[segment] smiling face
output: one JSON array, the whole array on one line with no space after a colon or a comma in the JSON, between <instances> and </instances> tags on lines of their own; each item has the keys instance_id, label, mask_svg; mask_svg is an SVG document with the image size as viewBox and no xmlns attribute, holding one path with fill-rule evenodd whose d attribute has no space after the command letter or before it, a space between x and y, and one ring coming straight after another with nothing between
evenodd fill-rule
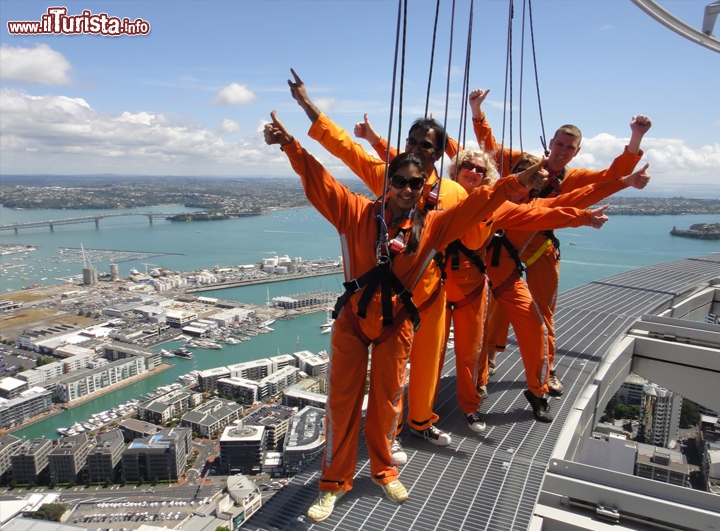
<instances>
[{"instance_id":1,"label":"smiling face","mask_svg":"<svg viewBox=\"0 0 720 531\"><path fill-rule=\"evenodd\" d=\"M408 164L397 168L391 177L396 177L395 182L402 181L404 185L401 189L391 184L388 196L388 204L390 208L394 219L403 215L413 208L420 198L422 194L424 186L414 189L411 185L415 179L420 179L424 182L425 176L419 167L412 164Z\"/></svg>"},{"instance_id":2,"label":"smiling face","mask_svg":"<svg viewBox=\"0 0 720 531\"><path fill-rule=\"evenodd\" d=\"M424 130L420 128L414 128L409 132L405 148L405 153L413 153L417 155L423 163L425 172L429 175L433 172L435 162L438 158L436 155L436 135L434 129Z\"/></svg>"},{"instance_id":3,"label":"smiling face","mask_svg":"<svg viewBox=\"0 0 720 531\"><path fill-rule=\"evenodd\" d=\"M457 174L457 182L468 192L469 192L480 186L492 184L485 161L477 156L475 156L462 163Z\"/></svg>"},{"instance_id":4,"label":"smiling face","mask_svg":"<svg viewBox=\"0 0 720 531\"><path fill-rule=\"evenodd\" d=\"M547 164L548 168L556 172L560 172L580 151L580 144L581 138L564 132L558 131L549 143L550 153L548 157Z\"/></svg>"}]
</instances>

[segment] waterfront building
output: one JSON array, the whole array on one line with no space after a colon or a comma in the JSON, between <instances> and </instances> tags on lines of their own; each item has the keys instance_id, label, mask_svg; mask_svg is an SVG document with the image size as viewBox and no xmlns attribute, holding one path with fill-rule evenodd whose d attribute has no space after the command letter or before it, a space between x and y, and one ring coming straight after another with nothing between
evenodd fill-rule
<instances>
[{"instance_id":1,"label":"waterfront building","mask_svg":"<svg viewBox=\"0 0 720 531\"><path fill-rule=\"evenodd\" d=\"M221 432L224 428L239 418L243 410L243 407L232 401L215 398L186 413L181 419L181 426L187 427L202 437L208 437Z\"/></svg>"},{"instance_id":2,"label":"waterfront building","mask_svg":"<svg viewBox=\"0 0 720 531\"><path fill-rule=\"evenodd\" d=\"M49 411L52 407L51 392L45 389L38 387L32 387L20 393L18 397L8 400L0 398L0 429L11 428Z\"/></svg>"},{"instance_id":3,"label":"waterfront building","mask_svg":"<svg viewBox=\"0 0 720 531\"><path fill-rule=\"evenodd\" d=\"M120 422L119 428L123 435L125 442L130 442L136 439L147 437L156 433L161 429L154 424L134 419L125 419Z\"/></svg>"},{"instance_id":4,"label":"waterfront building","mask_svg":"<svg viewBox=\"0 0 720 531\"><path fill-rule=\"evenodd\" d=\"M297 367L297 361L296 357L290 354L283 354L275 356L269 358L271 365L271 369L270 373L273 373L282 369L286 367Z\"/></svg>"},{"instance_id":5,"label":"waterfront building","mask_svg":"<svg viewBox=\"0 0 720 531\"><path fill-rule=\"evenodd\" d=\"M266 432L265 439L265 449L270 450L277 450L282 449L284 438L290 424L290 420L295 414L295 410L279 406L269 406L261 408L241 420L243 426L263 426Z\"/></svg>"},{"instance_id":6,"label":"waterfront building","mask_svg":"<svg viewBox=\"0 0 720 531\"><path fill-rule=\"evenodd\" d=\"M140 357L145 359L145 364L146 370L151 371L162 364L162 354L158 351L149 349L134 345L114 341L105 346L104 355L106 359L114 361L120 359L125 359L135 357Z\"/></svg>"},{"instance_id":7,"label":"waterfront building","mask_svg":"<svg viewBox=\"0 0 720 531\"><path fill-rule=\"evenodd\" d=\"M65 358L70 358L82 355L86 355L92 358L95 357L96 353L95 349L83 345L83 346L75 344L67 344L57 348L53 351L53 355L58 357Z\"/></svg>"},{"instance_id":8,"label":"waterfront building","mask_svg":"<svg viewBox=\"0 0 720 531\"><path fill-rule=\"evenodd\" d=\"M181 328L189 323L198 319L197 313L192 311L178 310L170 310L170 309L165 312L166 319L166 323L170 326L176 328Z\"/></svg>"},{"instance_id":9,"label":"waterfront building","mask_svg":"<svg viewBox=\"0 0 720 531\"><path fill-rule=\"evenodd\" d=\"M146 372L145 357L131 357L124 359L119 359L92 370L83 371L79 374L69 376L57 382L56 389L58 400L62 402L70 402L93 394L118 383Z\"/></svg>"},{"instance_id":10,"label":"waterfront building","mask_svg":"<svg viewBox=\"0 0 720 531\"><path fill-rule=\"evenodd\" d=\"M23 440L10 434L6 434L4 435L0 435L0 484L4 484L8 472L11 466L11 458L18 450L22 444Z\"/></svg>"},{"instance_id":11,"label":"waterfront building","mask_svg":"<svg viewBox=\"0 0 720 531\"><path fill-rule=\"evenodd\" d=\"M642 403L644 386L648 383L647 379L632 373L625 379L625 380L616 393L615 396L618 401L626 405L639 405Z\"/></svg>"},{"instance_id":12,"label":"waterfront building","mask_svg":"<svg viewBox=\"0 0 720 531\"><path fill-rule=\"evenodd\" d=\"M60 483L65 483L71 481L78 481L86 463L87 457L91 449L94 445L94 441L89 441L88 436L84 433L72 436L60 438L57 444L48 455L50 477Z\"/></svg>"},{"instance_id":13,"label":"waterfront building","mask_svg":"<svg viewBox=\"0 0 720 531\"><path fill-rule=\"evenodd\" d=\"M297 310L313 308L318 308L333 307L337 299L342 294L326 291L317 291L313 292L286 296L274 297L271 302L273 306L287 310Z\"/></svg>"},{"instance_id":14,"label":"waterfront building","mask_svg":"<svg viewBox=\"0 0 720 531\"><path fill-rule=\"evenodd\" d=\"M261 359L253 360L236 364L228 365L227 368L229 371L229 376L233 378L241 378L249 380L258 381L267 376L273 372L273 364L269 358L263 358Z\"/></svg>"},{"instance_id":15,"label":"waterfront building","mask_svg":"<svg viewBox=\"0 0 720 531\"><path fill-rule=\"evenodd\" d=\"M253 426L236 425L225 428L220 439L220 461L225 471L232 475L238 473L247 474L260 473L262 460L266 445L265 441L266 433L265 427L257 425Z\"/></svg>"},{"instance_id":16,"label":"waterfront building","mask_svg":"<svg viewBox=\"0 0 720 531\"><path fill-rule=\"evenodd\" d=\"M146 402L139 404L137 411L138 418L147 421L158 423L163 423L200 404L203 396L199 393L194 393L180 389L178 389Z\"/></svg>"},{"instance_id":17,"label":"waterfront building","mask_svg":"<svg viewBox=\"0 0 720 531\"><path fill-rule=\"evenodd\" d=\"M253 404L259 401L260 393L259 383L255 381L243 378L235 377L229 378L222 378L217 381L217 389L219 394L223 396L231 395L235 399L242 399L245 404Z\"/></svg>"},{"instance_id":18,"label":"waterfront building","mask_svg":"<svg viewBox=\"0 0 720 531\"><path fill-rule=\"evenodd\" d=\"M98 434L95 438L95 445L90 451L87 457L87 469L90 480L94 482L101 482L110 479L114 481L119 477L122 454L125 448L123 432L119 429L113 429L106 432Z\"/></svg>"},{"instance_id":19,"label":"waterfront building","mask_svg":"<svg viewBox=\"0 0 720 531\"><path fill-rule=\"evenodd\" d=\"M323 452L325 445L325 410L316 407L306 406L290 419L290 423L284 440L283 451L283 459L284 475L288 477L294 475L304 468L308 463Z\"/></svg>"},{"instance_id":20,"label":"waterfront building","mask_svg":"<svg viewBox=\"0 0 720 531\"><path fill-rule=\"evenodd\" d=\"M163 479L177 479L184 471L192 443L192 436L189 428L168 428L148 437L137 439L131 443L122 453L122 473L125 480L130 481L137 481L141 479L151 481L156 478Z\"/></svg>"},{"instance_id":21,"label":"waterfront building","mask_svg":"<svg viewBox=\"0 0 720 531\"><path fill-rule=\"evenodd\" d=\"M258 382L258 388L260 396L260 400L266 399L280 394L288 387L298 382L300 378L300 371L296 367L290 366L286 366L269 375Z\"/></svg>"},{"instance_id":22,"label":"waterfront building","mask_svg":"<svg viewBox=\"0 0 720 531\"><path fill-rule=\"evenodd\" d=\"M644 442L655 446L668 447L675 441L679 424L682 401L682 397L664 388L652 383L649 383L643 386L643 400L641 406L641 435Z\"/></svg>"},{"instance_id":23,"label":"waterfront building","mask_svg":"<svg viewBox=\"0 0 720 531\"><path fill-rule=\"evenodd\" d=\"M53 362L19 373L17 377L28 382L28 386L34 386L42 383L42 382L56 378L65 374L65 365L61 362Z\"/></svg>"},{"instance_id":24,"label":"waterfront building","mask_svg":"<svg viewBox=\"0 0 720 531\"><path fill-rule=\"evenodd\" d=\"M309 351L300 351L292 354L297 359L297 365L301 371L310 376L316 377L325 372L327 372L327 367L329 362L329 358L326 353L322 353L314 354Z\"/></svg>"},{"instance_id":25,"label":"waterfront building","mask_svg":"<svg viewBox=\"0 0 720 531\"><path fill-rule=\"evenodd\" d=\"M24 391L28 389L28 382L23 379L19 379L11 377L8 377L0 379L0 398L9 399L17 398Z\"/></svg>"},{"instance_id":26,"label":"waterfront building","mask_svg":"<svg viewBox=\"0 0 720 531\"><path fill-rule=\"evenodd\" d=\"M326 394L320 392L321 384L321 379L307 378L289 387L283 391L283 405L289 407L302 409L309 405L317 408L324 409L327 398Z\"/></svg>"},{"instance_id":27,"label":"waterfront building","mask_svg":"<svg viewBox=\"0 0 720 531\"><path fill-rule=\"evenodd\" d=\"M247 320L255 314L255 311L247 308L229 308L220 311L209 316L205 319L215 321L218 325L218 326L227 328L229 326L236 323L242 322Z\"/></svg>"},{"instance_id":28,"label":"waterfront building","mask_svg":"<svg viewBox=\"0 0 720 531\"><path fill-rule=\"evenodd\" d=\"M11 456L11 464L13 480L19 484L27 484L33 482L37 482L38 476L44 469L48 467L49 462L48 457L53 447L51 440L40 438L24 442L15 454Z\"/></svg>"},{"instance_id":29,"label":"waterfront building","mask_svg":"<svg viewBox=\"0 0 720 531\"><path fill-rule=\"evenodd\" d=\"M66 343L65 338L69 337L80 328L73 325L65 324L59 324L49 327L29 330L17 335L16 340L16 347L37 352L51 352L54 347L59 346ZM54 342L58 344L50 346L50 342Z\"/></svg>"},{"instance_id":30,"label":"waterfront building","mask_svg":"<svg viewBox=\"0 0 720 531\"><path fill-rule=\"evenodd\" d=\"M222 378L226 378L231 376L231 373L228 367L216 367L198 372L198 384L201 390L206 391L212 391L216 389L218 380Z\"/></svg>"}]
</instances>

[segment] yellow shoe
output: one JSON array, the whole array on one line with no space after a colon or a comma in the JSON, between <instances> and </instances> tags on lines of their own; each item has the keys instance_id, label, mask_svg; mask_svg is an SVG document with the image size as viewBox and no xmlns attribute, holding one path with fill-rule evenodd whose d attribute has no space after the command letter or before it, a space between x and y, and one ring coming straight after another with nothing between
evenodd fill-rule
<instances>
[{"instance_id":1,"label":"yellow shoe","mask_svg":"<svg viewBox=\"0 0 720 531\"><path fill-rule=\"evenodd\" d=\"M398 479L389 483L381 485L387 497L392 501L398 503L404 502L408 498L408 494L404 486L400 482Z\"/></svg>"},{"instance_id":2,"label":"yellow shoe","mask_svg":"<svg viewBox=\"0 0 720 531\"><path fill-rule=\"evenodd\" d=\"M321 492L316 501L308 510L307 515L316 522L320 522L326 519L331 515L336 503L347 491L339 491L337 492Z\"/></svg>"}]
</instances>

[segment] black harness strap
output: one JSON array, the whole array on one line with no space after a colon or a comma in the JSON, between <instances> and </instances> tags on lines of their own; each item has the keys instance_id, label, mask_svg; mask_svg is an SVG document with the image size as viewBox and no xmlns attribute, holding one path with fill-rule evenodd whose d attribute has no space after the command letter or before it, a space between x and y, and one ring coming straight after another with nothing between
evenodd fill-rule
<instances>
[{"instance_id":1,"label":"black harness strap","mask_svg":"<svg viewBox=\"0 0 720 531\"><path fill-rule=\"evenodd\" d=\"M493 254L490 267L498 267L502 247L505 247L516 266L517 272L521 278L525 270L524 265L520 259L518 250L514 246L507 238L504 230L499 230L494 235L488 246L488 250L492 250Z\"/></svg>"},{"instance_id":2,"label":"black harness strap","mask_svg":"<svg viewBox=\"0 0 720 531\"><path fill-rule=\"evenodd\" d=\"M544 198L548 197L553 194L558 195L561 191L560 186L567 173L567 168L563 168L561 172L550 180L543 188L538 191L532 190L530 193L530 197L535 198Z\"/></svg>"},{"instance_id":3,"label":"black harness strap","mask_svg":"<svg viewBox=\"0 0 720 531\"><path fill-rule=\"evenodd\" d=\"M553 230L546 230L542 231L544 236L549 239L553 246L557 254L557 260L560 260L560 241L556 236Z\"/></svg>"}]
</instances>

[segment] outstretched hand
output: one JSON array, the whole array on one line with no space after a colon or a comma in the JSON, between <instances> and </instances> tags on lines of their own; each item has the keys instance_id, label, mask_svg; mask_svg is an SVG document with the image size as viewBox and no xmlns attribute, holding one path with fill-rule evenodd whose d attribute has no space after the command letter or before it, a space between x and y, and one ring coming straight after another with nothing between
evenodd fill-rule
<instances>
[{"instance_id":1,"label":"outstretched hand","mask_svg":"<svg viewBox=\"0 0 720 531\"><path fill-rule=\"evenodd\" d=\"M590 223L592 227L596 229L600 229L609 218L604 212L610 206L607 204L591 211Z\"/></svg>"},{"instance_id":2,"label":"outstretched hand","mask_svg":"<svg viewBox=\"0 0 720 531\"><path fill-rule=\"evenodd\" d=\"M652 126L652 122L650 118L644 115L638 115L632 117L631 121L630 126L632 133L637 134L644 135Z\"/></svg>"},{"instance_id":3,"label":"outstretched hand","mask_svg":"<svg viewBox=\"0 0 720 531\"><path fill-rule=\"evenodd\" d=\"M302 106L303 102L309 101L304 83L294 70L291 67L291 73L295 81L291 81L289 78L287 81L290 88L292 97Z\"/></svg>"},{"instance_id":4,"label":"outstretched hand","mask_svg":"<svg viewBox=\"0 0 720 531\"><path fill-rule=\"evenodd\" d=\"M489 89L485 91L481 89L476 89L469 94L468 98L468 102L471 108L472 116L475 117L479 116L482 113L481 108L482 103L483 103L490 91Z\"/></svg>"},{"instance_id":5,"label":"outstretched hand","mask_svg":"<svg viewBox=\"0 0 720 531\"><path fill-rule=\"evenodd\" d=\"M645 172L649 168L649 163L646 163L643 168L629 175L622 178L622 180L626 185L631 186L637 189L641 189L645 188L651 179L651 175Z\"/></svg>"},{"instance_id":6,"label":"outstretched hand","mask_svg":"<svg viewBox=\"0 0 720 531\"><path fill-rule=\"evenodd\" d=\"M275 109L271 113L272 123L269 123L264 126L264 136L265 142L269 145L277 144L281 146L285 146L289 144L293 141L293 137L287 131L281 122L277 119Z\"/></svg>"},{"instance_id":7,"label":"outstretched hand","mask_svg":"<svg viewBox=\"0 0 720 531\"><path fill-rule=\"evenodd\" d=\"M372 145L376 144L380 140L380 136L374 130L368 119L368 115L366 112L364 115L364 121L356 123L354 127L354 134L356 138L365 139Z\"/></svg>"},{"instance_id":8,"label":"outstretched hand","mask_svg":"<svg viewBox=\"0 0 720 531\"><path fill-rule=\"evenodd\" d=\"M532 188L539 189L544 185L549 175L547 171L543 167L547 159L543 158L542 160L526 169L518 175L518 179L523 186L531 186Z\"/></svg>"}]
</instances>

